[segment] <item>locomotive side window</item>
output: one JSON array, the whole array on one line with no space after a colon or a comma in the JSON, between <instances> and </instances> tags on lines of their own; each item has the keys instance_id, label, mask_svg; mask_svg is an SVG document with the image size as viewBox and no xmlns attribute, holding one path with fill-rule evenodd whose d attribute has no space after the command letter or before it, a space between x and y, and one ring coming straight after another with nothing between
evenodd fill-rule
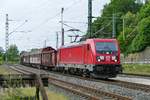
<instances>
[{"instance_id":1,"label":"locomotive side window","mask_svg":"<svg viewBox=\"0 0 150 100\"><path fill-rule=\"evenodd\" d=\"M96 52L99 53L103 53L101 54L105 53L104 54L108 52L110 53L115 52L117 52L118 51L117 44L113 42L97 42L96 45Z\"/></svg>"}]
</instances>

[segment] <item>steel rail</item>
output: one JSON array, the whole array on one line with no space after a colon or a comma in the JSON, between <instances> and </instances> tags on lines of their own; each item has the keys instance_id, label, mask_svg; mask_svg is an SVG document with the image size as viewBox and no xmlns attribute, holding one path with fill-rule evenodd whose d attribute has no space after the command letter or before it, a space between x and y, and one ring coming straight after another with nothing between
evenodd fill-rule
<instances>
[{"instance_id":1,"label":"steel rail","mask_svg":"<svg viewBox=\"0 0 150 100\"><path fill-rule=\"evenodd\" d=\"M14 70L15 70L24 74L31 75L35 75L36 85L36 97L37 95L39 99L39 89L41 91L42 99L44 100L48 100L48 97L44 88L44 86L41 78L40 75L37 74L37 73L30 70L19 67L16 66L18 65L13 66L11 65L7 65Z\"/></svg>"},{"instance_id":2,"label":"steel rail","mask_svg":"<svg viewBox=\"0 0 150 100\"><path fill-rule=\"evenodd\" d=\"M140 84L141 83L136 83L125 81L118 80L114 79L106 79L108 80L96 79L86 78L78 76L73 76L75 75L71 76L74 77L86 80L96 82L104 83L105 84L116 85L122 87L131 89L136 90L138 90L146 92L150 92L150 85Z\"/></svg>"},{"instance_id":3,"label":"steel rail","mask_svg":"<svg viewBox=\"0 0 150 100\"><path fill-rule=\"evenodd\" d=\"M49 83L50 83L54 85L58 86L71 91L80 93L81 94L87 96L93 100L93 99L100 100L103 98L108 97L112 99L121 100L132 100L132 98L123 96L116 94L103 91L91 88L92 87L88 87L75 84L64 81L51 77L49 77Z\"/></svg>"},{"instance_id":4,"label":"steel rail","mask_svg":"<svg viewBox=\"0 0 150 100\"><path fill-rule=\"evenodd\" d=\"M150 85L140 84L142 83L136 83L125 81L118 80L114 79L109 79L105 80L101 79L97 79L85 77L78 76L74 75L70 75L69 73L69 75L67 74L56 72L51 72L53 73L57 73L58 75L58 73L65 76L68 76L77 78L89 81L98 82L106 84L115 85L122 87L131 89L138 90L146 92L150 92Z\"/></svg>"},{"instance_id":5,"label":"steel rail","mask_svg":"<svg viewBox=\"0 0 150 100\"><path fill-rule=\"evenodd\" d=\"M127 73L123 73L118 75L123 75L127 76L131 77L129 76L134 77L132 76L137 77L144 77L142 78L146 77L144 78L150 78L150 75L144 74L139 74Z\"/></svg>"},{"instance_id":6,"label":"steel rail","mask_svg":"<svg viewBox=\"0 0 150 100\"><path fill-rule=\"evenodd\" d=\"M22 74L25 74L27 75L34 74L26 70L20 69L17 67L16 69L16 66L8 65L11 69Z\"/></svg>"},{"instance_id":7,"label":"steel rail","mask_svg":"<svg viewBox=\"0 0 150 100\"><path fill-rule=\"evenodd\" d=\"M56 72L50 72L56 74L57 74L61 75L59 74L66 76L78 78L84 80L96 82L104 83L105 84L116 85L122 87L131 89L136 90L138 90L146 92L150 92L150 85L140 84L142 83L136 83L125 81L118 80L114 79L109 79L105 80L101 79L96 79L92 78L84 77L73 75L67 74Z\"/></svg>"},{"instance_id":8,"label":"steel rail","mask_svg":"<svg viewBox=\"0 0 150 100\"><path fill-rule=\"evenodd\" d=\"M150 85L148 85L136 83L129 82L125 81L117 80L114 79L107 82L114 85L116 85L127 88L131 89L138 90L146 92L150 92Z\"/></svg>"},{"instance_id":9,"label":"steel rail","mask_svg":"<svg viewBox=\"0 0 150 100\"><path fill-rule=\"evenodd\" d=\"M146 92L150 92L150 85L148 85L137 83L130 82L118 80L112 79L103 80L101 79L96 79L85 77L78 76L65 74L61 73L58 73L65 76L68 76L77 78L89 81L98 82L106 84L115 85L122 87L131 89L136 90L138 90ZM58 74L57 72L53 72L53 73L57 73Z\"/></svg>"},{"instance_id":10,"label":"steel rail","mask_svg":"<svg viewBox=\"0 0 150 100\"><path fill-rule=\"evenodd\" d=\"M100 82L106 84L116 85L122 87L131 89L138 90L146 92L150 92L150 85L148 85L137 83L130 82L118 80L112 79L105 80L97 79L93 79L85 77L78 76L74 75L66 74L58 72L51 72L52 73L61 75L71 77L73 77L85 80L90 81L96 82ZM48 72L49 74L49 71L47 71Z\"/></svg>"}]
</instances>

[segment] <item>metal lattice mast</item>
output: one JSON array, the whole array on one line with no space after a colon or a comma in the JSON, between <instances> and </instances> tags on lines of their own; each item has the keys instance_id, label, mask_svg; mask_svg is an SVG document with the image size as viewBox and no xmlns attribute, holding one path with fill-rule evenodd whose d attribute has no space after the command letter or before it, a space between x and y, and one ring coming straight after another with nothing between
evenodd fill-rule
<instances>
[{"instance_id":1,"label":"metal lattice mast","mask_svg":"<svg viewBox=\"0 0 150 100\"><path fill-rule=\"evenodd\" d=\"M62 38L62 44L61 44L63 47L64 43L64 34L63 21L63 16L64 8L62 8L61 11L61 26Z\"/></svg>"},{"instance_id":2,"label":"metal lattice mast","mask_svg":"<svg viewBox=\"0 0 150 100\"><path fill-rule=\"evenodd\" d=\"M56 32L56 49L58 49L58 32Z\"/></svg>"},{"instance_id":3,"label":"metal lattice mast","mask_svg":"<svg viewBox=\"0 0 150 100\"><path fill-rule=\"evenodd\" d=\"M8 18L8 14L6 14L6 18L5 29L5 49L6 53L5 60L6 64L8 61L8 56L7 52L9 45L9 25L8 20L9 22Z\"/></svg>"},{"instance_id":4,"label":"metal lattice mast","mask_svg":"<svg viewBox=\"0 0 150 100\"><path fill-rule=\"evenodd\" d=\"M112 37L115 38L116 36L116 18L114 13L112 16L112 21L113 25L112 28L113 32L112 33Z\"/></svg>"},{"instance_id":5,"label":"metal lattice mast","mask_svg":"<svg viewBox=\"0 0 150 100\"><path fill-rule=\"evenodd\" d=\"M88 31L89 37L93 36L91 35L91 31L92 19L92 0L88 0Z\"/></svg>"}]
</instances>

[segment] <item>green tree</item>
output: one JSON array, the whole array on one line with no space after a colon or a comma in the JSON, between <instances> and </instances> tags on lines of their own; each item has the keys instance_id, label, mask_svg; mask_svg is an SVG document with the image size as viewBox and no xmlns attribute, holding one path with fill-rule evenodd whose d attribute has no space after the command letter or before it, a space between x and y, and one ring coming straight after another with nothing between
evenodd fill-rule
<instances>
[{"instance_id":1,"label":"green tree","mask_svg":"<svg viewBox=\"0 0 150 100\"><path fill-rule=\"evenodd\" d=\"M132 42L132 41L137 33L137 28L136 28L138 21L136 20L137 18L136 14L130 13L132 12L127 12L123 17L122 15L122 20L124 17L125 22L124 23L124 35L122 30L122 33L121 31L117 39L119 40L120 44L121 51L124 52L129 49L127 48Z\"/></svg>"},{"instance_id":2,"label":"green tree","mask_svg":"<svg viewBox=\"0 0 150 100\"><path fill-rule=\"evenodd\" d=\"M13 63L15 63L19 61L19 51L16 45L10 45L10 46L7 51L8 62L9 61Z\"/></svg>"},{"instance_id":3,"label":"green tree","mask_svg":"<svg viewBox=\"0 0 150 100\"><path fill-rule=\"evenodd\" d=\"M121 33L118 38L118 39L121 45L121 50L125 53L130 53L139 52L143 50L148 46L150 46L150 3L146 3L148 4L143 5L137 14L129 13L129 12L124 16L125 18L125 32L126 40L124 41L122 37L123 37ZM126 44L125 42L127 41L127 45L124 44ZM134 25L135 27L135 28L133 27Z\"/></svg>"},{"instance_id":4,"label":"green tree","mask_svg":"<svg viewBox=\"0 0 150 100\"><path fill-rule=\"evenodd\" d=\"M149 17L150 15L150 2L148 3L143 6L142 7L138 15L138 19L139 18L138 20L144 19L142 18Z\"/></svg>"},{"instance_id":5,"label":"green tree","mask_svg":"<svg viewBox=\"0 0 150 100\"><path fill-rule=\"evenodd\" d=\"M139 22L138 27L138 33L144 35L145 36L144 43L145 41L145 46L150 46L150 16L145 18L144 18Z\"/></svg>"},{"instance_id":6,"label":"green tree","mask_svg":"<svg viewBox=\"0 0 150 100\"><path fill-rule=\"evenodd\" d=\"M0 64L4 63L3 62L3 59L4 51L2 47L0 47Z\"/></svg>"},{"instance_id":7,"label":"green tree","mask_svg":"<svg viewBox=\"0 0 150 100\"><path fill-rule=\"evenodd\" d=\"M142 5L135 2L137 0L111 0L111 2L110 3L105 5L103 10L102 11L102 15L95 20L92 24L92 33L94 33L101 29L102 29L99 33L95 34L92 34L92 37L102 37L100 38L107 37L111 37L112 31L112 15L115 14L116 20L116 32L117 38L120 32L121 34L122 28L122 18L121 20L122 16L123 16L128 12L130 12L134 14L138 11L139 11L139 10L141 6ZM88 34L87 35L88 37Z\"/></svg>"}]
</instances>

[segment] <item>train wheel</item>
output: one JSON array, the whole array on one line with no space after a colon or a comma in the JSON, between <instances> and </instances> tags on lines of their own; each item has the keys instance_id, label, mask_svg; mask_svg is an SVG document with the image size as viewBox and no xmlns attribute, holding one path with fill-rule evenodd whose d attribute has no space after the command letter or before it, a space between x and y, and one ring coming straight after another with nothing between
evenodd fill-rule
<instances>
[{"instance_id":1,"label":"train wheel","mask_svg":"<svg viewBox=\"0 0 150 100\"><path fill-rule=\"evenodd\" d=\"M82 76L85 77L89 77L90 73L87 69L83 69L83 73Z\"/></svg>"},{"instance_id":2,"label":"train wheel","mask_svg":"<svg viewBox=\"0 0 150 100\"><path fill-rule=\"evenodd\" d=\"M92 79L94 78L91 72L89 76L91 80Z\"/></svg>"}]
</instances>

